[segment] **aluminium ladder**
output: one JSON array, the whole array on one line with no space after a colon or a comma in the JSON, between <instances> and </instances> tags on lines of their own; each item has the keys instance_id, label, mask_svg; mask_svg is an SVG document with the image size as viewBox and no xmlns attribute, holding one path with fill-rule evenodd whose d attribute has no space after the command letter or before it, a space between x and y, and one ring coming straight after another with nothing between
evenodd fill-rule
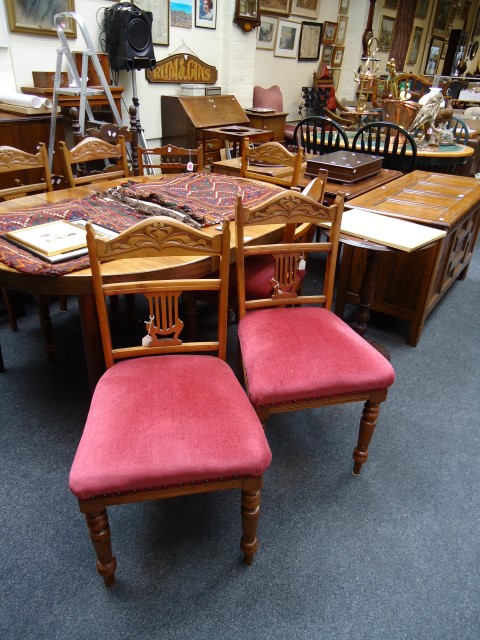
<instances>
[{"instance_id":1,"label":"aluminium ladder","mask_svg":"<svg viewBox=\"0 0 480 640\"><path fill-rule=\"evenodd\" d=\"M80 134L84 135L85 119L86 112L90 121L95 121L88 99L89 96L105 94L107 98L116 124L121 127L123 123L111 92L110 87L98 58L96 51L83 19L77 12L62 12L54 16L54 24L62 46L57 51L57 57L54 81L53 99L49 140L48 155L50 167L52 168L58 103L58 95L65 95L80 96L79 111ZM80 76L71 51L64 30L67 19L74 20L77 24L85 42L86 47L82 53L82 70ZM101 89L87 87L89 57L101 82ZM61 78L62 64L64 55L68 66L68 74L71 86L61 87Z\"/></svg>"}]
</instances>

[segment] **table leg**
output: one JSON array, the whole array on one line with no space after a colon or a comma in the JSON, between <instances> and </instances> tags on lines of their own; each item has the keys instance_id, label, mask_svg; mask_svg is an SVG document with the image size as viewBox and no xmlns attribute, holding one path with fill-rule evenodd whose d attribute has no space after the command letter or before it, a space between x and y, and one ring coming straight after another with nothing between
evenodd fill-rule
<instances>
[{"instance_id":1,"label":"table leg","mask_svg":"<svg viewBox=\"0 0 480 640\"><path fill-rule=\"evenodd\" d=\"M90 386L92 393L95 388L97 382L105 370L100 331L97 318L95 300L93 295L78 296L78 300L84 347L87 371Z\"/></svg>"},{"instance_id":2,"label":"table leg","mask_svg":"<svg viewBox=\"0 0 480 640\"><path fill-rule=\"evenodd\" d=\"M358 334L364 337L370 317L370 309L374 298L375 284L378 265L380 257L379 252L368 248L366 265L364 274L359 292L358 305L355 320L352 327ZM389 352L381 345L377 342L368 340L380 353L389 360L390 356Z\"/></svg>"},{"instance_id":3,"label":"table leg","mask_svg":"<svg viewBox=\"0 0 480 640\"><path fill-rule=\"evenodd\" d=\"M47 294L38 294L36 298L39 316L40 324L44 341L44 348L50 362L54 363L55 357L55 352L53 334L52 325L49 306L50 298Z\"/></svg>"}]
</instances>

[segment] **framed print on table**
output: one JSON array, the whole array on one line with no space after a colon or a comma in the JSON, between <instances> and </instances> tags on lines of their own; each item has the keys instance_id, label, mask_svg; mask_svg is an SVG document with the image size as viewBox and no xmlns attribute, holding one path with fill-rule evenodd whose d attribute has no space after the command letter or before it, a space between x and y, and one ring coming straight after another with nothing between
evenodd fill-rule
<instances>
[{"instance_id":1,"label":"framed print on table","mask_svg":"<svg viewBox=\"0 0 480 640\"><path fill-rule=\"evenodd\" d=\"M318 15L320 0L292 0L291 13L297 15L309 18L316 19Z\"/></svg>"},{"instance_id":2,"label":"framed print on table","mask_svg":"<svg viewBox=\"0 0 480 640\"><path fill-rule=\"evenodd\" d=\"M344 47L340 47L336 46L333 48L333 52L331 66L333 68L340 68L342 64L343 60L344 51Z\"/></svg>"},{"instance_id":3,"label":"framed print on table","mask_svg":"<svg viewBox=\"0 0 480 640\"><path fill-rule=\"evenodd\" d=\"M427 62L424 70L425 75L433 75L435 74L443 45L443 39L434 36L431 40L428 56Z\"/></svg>"},{"instance_id":4,"label":"framed print on table","mask_svg":"<svg viewBox=\"0 0 480 640\"><path fill-rule=\"evenodd\" d=\"M379 33L378 44L378 48L381 50L389 50L391 45L393 30L395 22L395 18L387 16L382 16L381 24Z\"/></svg>"},{"instance_id":5,"label":"framed print on table","mask_svg":"<svg viewBox=\"0 0 480 640\"><path fill-rule=\"evenodd\" d=\"M202 28L216 29L216 22L217 6L218 0L195 0L195 26Z\"/></svg>"},{"instance_id":6,"label":"framed print on table","mask_svg":"<svg viewBox=\"0 0 480 640\"><path fill-rule=\"evenodd\" d=\"M423 28L416 26L414 30L410 45L410 49L408 55L407 64L412 65L416 63L420 47L423 32Z\"/></svg>"},{"instance_id":7,"label":"framed print on table","mask_svg":"<svg viewBox=\"0 0 480 640\"><path fill-rule=\"evenodd\" d=\"M314 61L319 59L322 29L322 24L314 22L302 22L300 36L298 54L298 61Z\"/></svg>"},{"instance_id":8,"label":"framed print on table","mask_svg":"<svg viewBox=\"0 0 480 640\"><path fill-rule=\"evenodd\" d=\"M345 39L348 21L348 17L340 15L338 18L338 23L335 40L335 45L343 46L345 43Z\"/></svg>"},{"instance_id":9,"label":"framed print on table","mask_svg":"<svg viewBox=\"0 0 480 640\"><path fill-rule=\"evenodd\" d=\"M275 42L278 24L278 19L270 16L261 16L261 23L257 31L256 49L264 49L273 50Z\"/></svg>"},{"instance_id":10,"label":"framed print on table","mask_svg":"<svg viewBox=\"0 0 480 640\"><path fill-rule=\"evenodd\" d=\"M291 4L292 0L259 0L259 7L261 15L266 14L282 15L287 16L290 14L291 8Z\"/></svg>"},{"instance_id":11,"label":"framed print on table","mask_svg":"<svg viewBox=\"0 0 480 640\"><path fill-rule=\"evenodd\" d=\"M322 44L333 44L335 41L337 27L337 23L325 21L324 24L323 29Z\"/></svg>"},{"instance_id":12,"label":"framed print on table","mask_svg":"<svg viewBox=\"0 0 480 640\"><path fill-rule=\"evenodd\" d=\"M152 43L160 45L169 46L170 4L169 0L135 0L135 4L142 10L152 12L153 19L152 26Z\"/></svg>"},{"instance_id":13,"label":"framed print on table","mask_svg":"<svg viewBox=\"0 0 480 640\"><path fill-rule=\"evenodd\" d=\"M339 0L339 6L338 13L344 15L348 15L349 1L351 0Z\"/></svg>"},{"instance_id":14,"label":"framed print on table","mask_svg":"<svg viewBox=\"0 0 480 640\"><path fill-rule=\"evenodd\" d=\"M53 21L54 16L58 13L69 12L75 12L75 5L74 0L43 0L23 2L21 3L16 0L6 0L10 31L15 32L28 33L47 36L57 36L57 32ZM64 31L65 35L69 37L76 37L76 21L68 19Z\"/></svg>"},{"instance_id":15,"label":"framed print on table","mask_svg":"<svg viewBox=\"0 0 480 640\"><path fill-rule=\"evenodd\" d=\"M278 57L296 58L297 56L301 24L284 20L279 20L274 55Z\"/></svg>"}]
</instances>

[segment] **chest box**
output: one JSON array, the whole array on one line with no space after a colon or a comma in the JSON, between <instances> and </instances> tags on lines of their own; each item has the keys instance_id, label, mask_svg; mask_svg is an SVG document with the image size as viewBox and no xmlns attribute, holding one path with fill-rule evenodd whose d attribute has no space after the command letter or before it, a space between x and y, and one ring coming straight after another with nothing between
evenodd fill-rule
<instances>
[{"instance_id":1,"label":"chest box","mask_svg":"<svg viewBox=\"0 0 480 640\"><path fill-rule=\"evenodd\" d=\"M319 156L315 156L307 160L305 175L311 177L317 177L319 169L326 169L328 172L328 180L350 184L372 176L380 172L382 167L383 157L357 152L339 150L331 153Z\"/></svg>"}]
</instances>

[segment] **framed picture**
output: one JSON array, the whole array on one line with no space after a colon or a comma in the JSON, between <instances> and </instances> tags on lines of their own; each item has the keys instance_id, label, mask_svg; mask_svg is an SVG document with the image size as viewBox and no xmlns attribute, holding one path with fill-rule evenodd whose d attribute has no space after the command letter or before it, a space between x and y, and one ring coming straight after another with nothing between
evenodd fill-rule
<instances>
[{"instance_id":1,"label":"framed picture","mask_svg":"<svg viewBox=\"0 0 480 640\"><path fill-rule=\"evenodd\" d=\"M48 36L57 36L57 32L54 25L53 20L54 16L58 13L67 12L75 12L75 0L26 0L21 3L16 0L5 0L8 14L10 31ZM64 32L68 37L76 37L76 23L72 20L67 20Z\"/></svg>"},{"instance_id":2,"label":"framed picture","mask_svg":"<svg viewBox=\"0 0 480 640\"><path fill-rule=\"evenodd\" d=\"M298 61L314 61L319 59L322 29L322 24L315 22L302 22L300 36L298 54Z\"/></svg>"},{"instance_id":3,"label":"framed picture","mask_svg":"<svg viewBox=\"0 0 480 640\"><path fill-rule=\"evenodd\" d=\"M331 66L333 68L340 68L342 64L343 60L344 51L344 47L340 47L336 46L333 48L333 52Z\"/></svg>"},{"instance_id":4,"label":"framed picture","mask_svg":"<svg viewBox=\"0 0 480 640\"><path fill-rule=\"evenodd\" d=\"M195 27L214 29L216 28L217 0L195 0Z\"/></svg>"},{"instance_id":5,"label":"framed picture","mask_svg":"<svg viewBox=\"0 0 480 640\"><path fill-rule=\"evenodd\" d=\"M452 3L451 0L438 0L436 11L433 24L433 29L432 34L435 36L444 37L446 34L447 28L449 24L450 11L452 7Z\"/></svg>"},{"instance_id":6,"label":"framed picture","mask_svg":"<svg viewBox=\"0 0 480 640\"><path fill-rule=\"evenodd\" d=\"M0 48L9 48L9 41L7 24L7 20L5 10L3 3L0 3Z\"/></svg>"},{"instance_id":7,"label":"framed picture","mask_svg":"<svg viewBox=\"0 0 480 640\"><path fill-rule=\"evenodd\" d=\"M332 72L332 77L335 89L336 90L338 90L339 78L340 78L341 70L339 69L333 69Z\"/></svg>"},{"instance_id":8,"label":"framed picture","mask_svg":"<svg viewBox=\"0 0 480 640\"><path fill-rule=\"evenodd\" d=\"M395 22L395 18L387 16L382 16L380 29L379 33L378 44L378 48L381 50L389 50L391 45L393 30Z\"/></svg>"},{"instance_id":9,"label":"framed picture","mask_svg":"<svg viewBox=\"0 0 480 640\"><path fill-rule=\"evenodd\" d=\"M322 55L322 62L329 67L331 66L332 59L333 55L333 48L335 48L331 45L325 45L323 46Z\"/></svg>"},{"instance_id":10,"label":"framed picture","mask_svg":"<svg viewBox=\"0 0 480 640\"><path fill-rule=\"evenodd\" d=\"M323 44L333 44L335 41L337 27L337 23L325 21L324 23L322 41Z\"/></svg>"},{"instance_id":11,"label":"framed picture","mask_svg":"<svg viewBox=\"0 0 480 640\"><path fill-rule=\"evenodd\" d=\"M296 58L297 55L301 24L284 20L279 20L274 55L279 57Z\"/></svg>"},{"instance_id":12,"label":"framed picture","mask_svg":"<svg viewBox=\"0 0 480 640\"><path fill-rule=\"evenodd\" d=\"M420 18L424 18L427 16L430 0L417 0L417 3L415 12L415 16Z\"/></svg>"},{"instance_id":13,"label":"framed picture","mask_svg":"<svg viewBox=\"0 0 480 640\"><path fill-rule=\"evenodd\" d=\"M339 14L346 15L348 15L349 1L351 0L339 0L339 8L338 10Z\"/></svg>"},{"instance_id":14,"label":"framed picture","mask_svg":"<svg viewBox=\"0 0 480 640\"><path fill-rule=\"evenodd\" d=\"M259 0L259 7L261 15L265 14L269 14L289 16L291 11L291 4L292 0Z\"/></svg>"},{"instance_id":15,"label":"framed picture","mask_svg":"<svg viewBox=\"0 0 480 640\"><path fill-rule=\"evenodd\" d=\"M168 46L169 42L170 6L169 0L135 0L135 4L142 10L152 12L153 17L152 28L152 42L159 45Z\"/></svg>"},{"instance_id":16,"label":"framed picture","mask_svg":"<svg viewBox=\"0 0 480 640\"><path fill-rule=\"evenodd\" d=\"M423 33L423 28L416 26L413 33L410 45L410 47L407 59L407 64L412 65L416 63L419 51Z\"/></svg>"},{"instance_id":17,"label":"framed picture","mask_svg":"<svg viewBox=\"0 0 480 640\"><path fill-rule=\"evenodd\" d=\"M398 0L384 0L383 5L386 8L397 9L398 7Z\"/></svg>"},{"instance_id":18,"label":"framed picture","mask_svg":"<svg viewBox=\"0 0 480 640\"><path fill-rule=\"evenodd\" d=\"M448 40L445 40L443 44L442 50L440 55L440 59L444 59L445 58L448 47Z\"/></svg>"},{"instance_id":19,"label":"framed picture","mask_svg":"<svg viewBox=\"0 0 480 640\"><path fill-rule=\"evenodd\" d=\"M273 50L275 42L278 24L278 19L270 16L261 16L261 23L257 31L256 49L264 49Z\"/></svg>"},{"instance_id":20,"label":"framed picture","mask_svg":"<svg viewBox=\"0 0 480 640\"><path fill-rule=\"evenodd\" d=\"M338 23L335 40L335 45L343 46L345 43L345 39L348 21L348 17L340 15L338 18Z\"/></svg>"},{"instance_id":21,"label":"framed picture","mask_svg":"<svg viewBox=\"0 0 480 640\"><path fill-rule=\"evenodd\" d=\"M430 44L427 62L424 71L425 75L433 75L435 74L443 45L443 39L437 37L433 37Z\"/></svg>"},{"instance_id":22,"label":"framed picture","mask_svg":"<svg viewBox=\"0 0 480 640\"><path fill-rule=\"evenodd\" d=\"M314 19L316 19L318 15L320 0L293 0L292 2L291 13L297 15Z\"/></svg>"}]
</instances>

